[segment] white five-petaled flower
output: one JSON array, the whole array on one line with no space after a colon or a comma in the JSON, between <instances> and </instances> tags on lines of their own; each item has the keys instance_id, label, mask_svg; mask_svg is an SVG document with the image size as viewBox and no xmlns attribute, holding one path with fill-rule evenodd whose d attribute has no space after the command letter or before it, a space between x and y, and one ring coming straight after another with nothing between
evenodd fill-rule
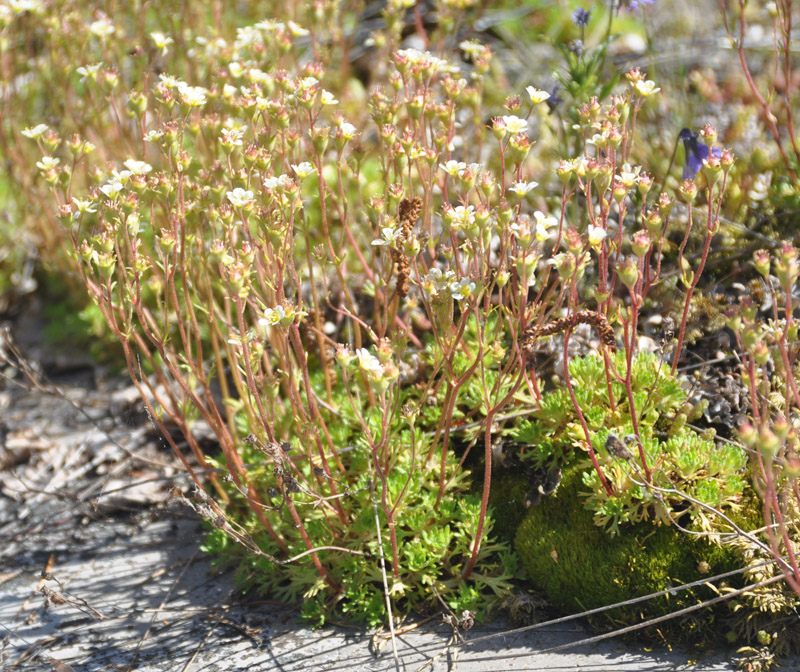
<instances>
[{"instance_id":1,"label":"white five-petaled flower","mask_svg":"<svg viewBox=\"0 0 800 672\"><path fill-rule=\"evenodd\" d=\"M591 247L596 248L600 246L607 235L607 232L602 227L594 226L590 224L587 229L589 243Z\"/></svg>"},{"instance_id":2,"label":"white five-petaled flower","mask_svg":"<svg viewBox=\"0 0 800 672\"><path fill-rule=\"evenodd\" d=\"M117 196L123 189L123 184L117 180L113 180L108 183L102 186L98 189L108 198L114 200Z\"/></svg>"},{"instance_id":3,"label":"white five-petaled flower","mask_svg":"<svg viewBox=\"0 0 800 672\"><path fill-rule=\"evenodd\" d=\"M183 87L187 86L187 84L176 77L165 73L160 73L159 78L160 82L168 89L179 89Z\"/></svg>"},{"instance_id":4,"label":"white five-petaled flower","mask_svg":"<svg viewBox=\"0 0 800 672\"><path fill-rule=\"evenodd\" d=\"M503 127L510 133L520 133L527 132L528 126L528 121L513 115L506 115L501 118Z\"/></svg>"},{"instance_id":5,"label":"white five-petaled flower","mask_svg":"<svg viewBox=\"0 0 800 672\"><path fill-rule=\"evenodd\" d=\"M536 221L536 238L539 243L546 241L550 236L550 229L558 225L558 221L555 216L546 215L540 211L534 211L534 218Z\"/></svg>"},{"instance_id":6,"label":"white five-petaled flower","mask_svg":"<svg viewBox=\"0 0 800 672\"><path fill-rule=\"evenodd\" d=\"M636 184L639 180L639 174L641 170L640 165L632 169L629 164L624 164L620 173L619 178L620 182L627 188L630 188Z\"/></svg>"},{"instance_id":7,"label":"white five-petaled flower","mask_svg":"<svg viewBox=\"0 0 800 672\"><path fill-rule=\"evenodd\" d=\"M461 171L465 170L467 166L465 162L456 161L451 159L445 163L439 165L439 168L448 174L453 177L457 177Z\"/></svg>"},{"instance_id":8,"label":"white five-petaled flower","mask_svg":"<svg viewBox=\"0 0 800 672\"><path fill-rule=\"evenodd\" d=\"M335 105L339 102L334 96L334 94L329 91L323 89L321 93L320 99L321 105Z\"/></svg>"},{"instance_id":9,"label":"white five-petaled flower","mask_svg":"<svg viewBox=\"0 0 800 672\"><path fill-rule=\"evenodd\" d=\"M304 37L310 35L310 31L291 20L286 23L286 27L292 36L293 37Z\"/></svg>"},{"instance_id":10,"label":"white five-petaled flower","mask_svg":"<svg viewBox=\"0 0 800 672\"><path fill-rule=\"evenodd\" d=\"M155 47L161 51L162 56L165 56L168 52L168 46L174 42L171 37L167 36L160 32L152 32L149 37L153 40Z\"/></svg>"},{"instance_id":11,"label":"white five-petaled flower","mask_svg":"<svg viewBox=\"0 0 800 672\"><path fill-rule=\"evenodd\" d=\"M458 281L450 283L449 288L451 296L456 300L460 301L466 298L472 294L477 285L468 278L462 278Z\"/></svg>"},{"instance_id":12,"label":"white five-petaled flower","mask_svg":"<svg viewBox=\"0 0 800 672\"><path fill-rule=\"evenodd\" d=\"M648 97L660 91L660 88L656 88L654 80L639 80L632 84L632 85L639 95L640 95L644 98Z\"/></svg>"},{"instance_id":13,"label":"white five-petaled flower","mask_svg":"<svg viewBox=\"0 0 800 672\"><path fill-rule=\"evenodd\" d=\"M60 163L60 159L50 156L43 156L41 160L35 164L42 172L52 169L55 169Z\"/></svg>"},{"instance_id":14,"label":"white five-petaled flower","mask_svg":"<svg viewBox=\"0 0 800 672\"><path fill-rule=\"evenodd\" d=\"M253 191L244 189L240 187L238 187L233 190L226 193L226 197L233 206L239 208L244 208L250 205L252 205L254 197Z\"/></svg>"},{"instance_id":15,"label":"white five-petaled flower","mask_svg":"<svg viewBox=\"0 0 800 672\"><path fill-rule=\"evenodd\" d=\"M352 124L347 122L341 122L339 126L340 132L342 137L350 141L355 135L357 131L356 127Z\"/></svg>"},{"instance_id":16,"label":"white five-petaled flower","mask_svg":"<svg viewBox=\"0 0 800 672\"><path fill-rule=\"evenodd\" d=\"M151 130L142 138L146 142L156 142L164 136L164 131Z\"/></svg>"},{"instance_id":17,"label":"white five-petaled flower","mask_svg":"<svg viewBox=\"0 0 800 672\"><path fill-rule=\"evenodd\" d=\"M297 175L300 179L304 179L309 176L316 172L316 168L309 162L303 162L297 165L292 164L292 168Z\"/></svg>"},{"instance_id":18,"label":"white five-petaled flower","mask_svg":"<svg viewBox=\"0 0 800 672\"><path fill-rule=\"evenodd\" d=\"M274 326L280 324L282 320L286 317L286 313L285 309L282 305L278 305L274 308L266 308L264 311L264 316L258 320L258 324L263 328L269 326Z\"/></svg>"},{"instance_id":19,"label":"white five-petaled flower","mask_svg":"<svg viewBox=\"0 0 800 672\"><path fill-rule=\"evenodd\" d=\"M422 51L412 48L397 51L397 55L402 59L405 59L409 65L428 70L433 73L438 72L445 72L454 73L458 71L457 68L444 59L439 58L427 51Z\"/></svg>"},{"instance_id":20,"label":"white five-petaled flower","mask_svg":"<svg viewBox=\"0 0 800 672\"><path fill-rule=\"evenodd\" d=\"M35 140L41 137L49 128L47 125L42 123L35 126L36 127L27 128L21 131L21 134L25 137Z\"/></svg>"},{"instance_id":21,"label":"white five-petaled flower","mask_svg":"<svg viewBox=\"0 0 800 672\"><path fill-rule=\"evenodd\" d=\"M536 88L532 86L527 86L526 91L530 98L532 103L535 105L545 101L551 98L551 94L545 91Z\"/></svg>"},{"instance_id":22,"label":"white five-petaled flower","mask_svg":"<svg viewBox=\"0 0 800 672\"><path fill-rule=\"evenodd\" d=\"M118 182L123 185L125 185L134 173L130 170L121 170L123 171L112 170L112 177L111 182Z\"/></svg>"},{"instance_id":23,"label":"white five-petaled flower","mask_svg":"<svg viewBox=\"0 0 800 672\"><path fill-rule=\"evenodd\" d=\"M123 164L132 174L137 175L143 175L148 173L152 171L152 166L149 164L143 161L132 159L128 159Z\"/></svg>"},{"instance_id":24,"label":"white five-petaled flower","mask_svg":"<svg viewBox=\"0 0 800 672\"><path fill-rule=\"evenodd\" d=\"M521 181L513 184L507 190L512 192L520 198L524 197L526 194L538 186L538 183L534 181L526 182Z\"/></svg>"},{"instance_id":25,"label":"white five-petaled flower","mask_svg":"<svg viewBox=\"0 0 800 672\"><path fill-rule=\"evenodd\" d=\"M470 56L473 60L482 55L485 49L485 46L476 40L463 40L458 46L464 53Z\"/></svg>"},{"instance_id":26,"label":"white five-petaled flower","mask_svg":"<svg viewBox=\"0 0 800 672\"><path fill-rule=\"evenodd\" d=\"M358 348L356 352L360 368L366 372L370 373L377 376L381 376L384 370L382 365L376 356L372 354L365 348Z\"/></svg>"},{"instance_id":27,"label":"white five-petaled flower","mask_svg":"<svg viewBox=\"0 0 800 672\"><path fill-rule=\"evenodd\" d=\"M445 216L449 218L453 227L458 228L469 226L475 223L475 210L474 206L471 205L467 206L458 206L447 211L446 210Z\"/></svg>"},{"instance_id":28,"label":"white five-petaled flower","mask_svg":"<svg viewBox=\"0 0 800 672\"><path fill-rule=\"evenodd\" d=\"M89 213L95 213L97 212L95 203L89 199L85 200L73 197L72 204L78 209L76 214Z\"/></svg>"},{"instance_id":29,"label":"white five-petaled flower","mask_svg":"<svg viewBox=\"0 0 800 672\"><path fill-rule=\"evenodd\" d=\"M7 4L9 9L16 15L28 12L37 14L41 14L44 8L39 0L10 0Z\"/></svg>"},{"instance_id":30,"label":"white five-petaled flower","mask_svg":"<svg viewBox=\"0 0 800 672\"><path fill-rule=\"evenodd\" d=\"M298 80L298 84L300 89L305 91L310 90L317 86L319 84L319 80L315 77L311 76L307 76L302 78Z\"/></svg>"},{"instance_id":31,"label":"white five-petaled flower","mask_svg":"<svg viewBox=\"0 0 800 672\"><path fill-rule=\"evenodd\" d=\"M383 227L381 230L382 237L372 241L372 246L382 246L393 247L401 234L402 231L393 227Z\"/></svg>"},{"instance_id":32,"label":"white five-petaled flower","mask_svg":"<svg viewBox=\"0 0 800 672\"><path fill-rule=\"evenodd\" d=\"M384 226L381 231L382 238L377 238L371 242L377 247L383 246L394 247L402 231L391 226Z\"/></svg>"},{"instance_id":33,"label":"white five-petaled flower","mask_svg":"<svg viewBox=\"0 0 800 672\"><path fill-rule=\"evenodd\" d=\"M237 61L233 61L228 64L228 69L231 75L234 79L238 79L245 73L245 69L243 65Z\"/></svg>"},{"instance_id":34,"label":"white five-petaled flower","mask_svg":"<svg viewBox=\"0 0 800 672\"><path fill-rule=\"evenodd\" d=\"M243 144L244 130L237 128L223 128L221 130L220 143L225 146L229 147L238 146L242 146Z\"/></svg>"},{"instance_id":35,"label":"white five-petaled flower","mask_svg":"<svg viewBox=\"0 0 800 672\"><path fill-rule=\"evenodd\" d=\"M190 86L185 84L177 88L182 102L189 107L200 107L206 104L207 101L206 96L208 92L205 88L198 86Z\"/></svg>"},{"instance_id":36,"label":"white five-petaled flower","mask_svg":"<svg viewBox=\"0 0 800 672\"><path fill-rule=\"evenodd\" d=\"M236 50L255 45L262 45L263 41L262 36L255 26L244 26L246 27L237 28L237 33L235 43Z\"/></svg>"},{"instance_id":37,"label":"white five-petaled flower","mask_svg":"<svg viewBox=\"0 0 800 672\"><path fill-rule=\"evenodd\" d=\"M283 187L292 179L286 175L281 175L276 177L272 176L268 177L263 180L263 184L264 188L272 190Z\"/></svg>"},{"instance_id":38,"label":"white five-petaled flower","mask_svg":"<svg viewBox=\"0 0 800 672\"><path fill-rule=\"evenodd\" d=\"M104 62L100 62L92 65L87 65L76 68L76 72L81 76L80 81L84 82L89 79L96 81L98 73Z\"/></svg>"},{"instance_id":39,"label":"white five-petaled flower","mask_svg":"<svg viewBox=\"0 0 800 672\"><path fill-rule=\"evenodd\" d=\"M102 18L91 23L89 29L92 34L100 38L104 38L112 35L115 31L115 27L108 18Z\"/></svg>"}]
</instances>

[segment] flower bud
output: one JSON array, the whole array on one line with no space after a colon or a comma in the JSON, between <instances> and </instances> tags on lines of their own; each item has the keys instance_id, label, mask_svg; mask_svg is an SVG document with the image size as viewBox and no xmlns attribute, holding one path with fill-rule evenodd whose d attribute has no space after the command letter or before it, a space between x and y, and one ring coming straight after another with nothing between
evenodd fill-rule
<instances>
[{"instance_id":1,"label":"flower bud","mask_svg":"<svg viewBox=\"0 0 800 672\"><path fill-rule=\"evenodd\" d=\"M632 249L635 255L640 258L645 257L651 246L651 241L649 233L644 230L640 230L633 235L632 244Z\"/></svg>"},{"instance_id":2,"label":"flower bud","mask_svg":"<svg viewBox=\"0 0 800 672\"><path fill-rule=\"evenodd\" d=\"M693 180L684 180L679 188L679 194L684 202L691 204L697 196L698 188Z\"/></svg>"},{"instance_id":3,"label":"flower bud","mask_svg":"<svg viewBox=\"0 0 800 672\"><path fill-rule=\"evenodd\" d=\"M781 444L780 439L767 427L760 427L758 434L758 439L757 448L759 452L765 459L772 460L779 451Z\"/></svg>"},{"instance_id":4,"label":"flower bud","mask_svg":"<svg viewBox=\"0 0 800 672\"><path fill-rule=\"evenodd\" d=\"M766 279L770 276L770 256L768 251L763 249L755 252L754 255L754 265L757 271Z\"/></svg>"},{"instance_id":5,"label":"flower bud","mask_svg":"<svg viewBox=\"0 0 800 672\"><path fill-rule=\"evenodd\" d=\"M663 221L661 216L657 210L650 210L644 219L644 226L649 233L654 236L661 236Z\"/></svg>"},{"instance_id":6,"label":"flower bud","mask_svg":"<svg viewBox=\"0 0 800 672\"><path fill-rule=\"evenodd\" d=\"M632 292L639 279L638 261L633 257L628 257L618 266L618 274L623 284Z\"/></svg>"}]
</instances>

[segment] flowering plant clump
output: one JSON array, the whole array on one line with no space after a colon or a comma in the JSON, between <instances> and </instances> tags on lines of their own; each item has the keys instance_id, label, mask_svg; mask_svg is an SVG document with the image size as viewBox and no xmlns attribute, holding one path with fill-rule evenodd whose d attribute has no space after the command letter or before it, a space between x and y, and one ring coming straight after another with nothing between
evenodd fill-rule
<instances>
[{"instance_id":1,"label":"flowering plant clump","mask_svg":"<svg viewBox=\"0 0 800 672\"><path fill-rule=\"evenodd\" d=\"M392 621L393 610L447 608L480 617L509 594L520 575L516 553L490 536L497 513L489 505L497 459L508 436L524 468L573 471L570 482L598 525L627 540L650 525L673 528L717 542L741 534L749 551L790 556L781 569L792 588L800 581L793 555L795 509L781 505L796 488L793 289L797 278L794 246L782 244L773 275L769 253L755 254L771 315L728 297L724 315L702 279L730 261L716 250L744 235L725 216L756 217L756 203L782 203L762 176L753 183L712 124L675 129L672 162L642 142L671 85L638 69L614 73L610 63L617 23L654 9L649 2L616 2L588 9L572 2L564 20L581 39L561 44L560 90L522 83L503 103L496 96L507 63L480 39L452 40L476 3L439 3L435 30L414 17L415 47L405 42L409 2L386 2L382 27L362 39L372 66L356 76L347 4L325 0L276 18L219 16L219 31L189 21L178 30L160 7L144 18L106 15L64 0L61 13L34 2L0 6L2 34L46 40L53 59L7 59L8 80L21 82L9 105L20 124L4 135L4 153L21 168L20 192L41 210L40 253L85 288L108 334L121 345L127 367L154 421L194 480L192 504L210 523L205 549L238 559L243 582L284 598L305 598L304 614L319 624L335 613L376 625ZM741 356L752 416L735 446L719 443L712 427L698 428L710 406L683 370L697 353L704 320L727 323ZM734 521L759 496L776 524L760 538ZM770 121L790 179L795 180L785 138ZM586 48L601 13L608 19L605 38ZM685 164L680 180L671 172L676 155Z\"/></svg>"}]
</instances>

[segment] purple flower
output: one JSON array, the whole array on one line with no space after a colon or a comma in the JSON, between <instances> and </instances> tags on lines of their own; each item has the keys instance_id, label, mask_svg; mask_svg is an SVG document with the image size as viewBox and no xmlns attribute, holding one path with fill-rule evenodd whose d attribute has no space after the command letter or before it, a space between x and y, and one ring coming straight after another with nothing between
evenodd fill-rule
<instances>
[{"instance_id":1,"label":"purple flower","mask_svg":"<svg viewBox=\"0 0 800 672\"><path fill-rule=\"evenodd\" d=\"M586 27L588 23L590 18L591 10L587 10L583 7L579 7L572 13L571 17L573 22L577 27L584 28Z\"/></svg>"},{"instance_id":2,"label":"purple flower","mask_svg":"<svg viewBox=\"0 0 800 672\"><path fill-rule=\"evenodd\" d=\"M698 135L687 128L681 130L679 138L683 141L685 150L685 157L683 169L682 179L693 179L703 167L703 162L708 159L710 152L715 158L720 158L722 153L720 149L716 147L711 148L706 144L698 142Z\"/></svg>"},{"instance_id":3,"label":"purple flower","mask_svg":"<svg viewBox=\"0 0 800 672\"><path fill-rule=\"evenodd\" d=\"M626 8L630 10L635 10L644 5L649 5L653 4L655 0L620 0L617 4L617 8Z\"/></svg>"}]
</instances>

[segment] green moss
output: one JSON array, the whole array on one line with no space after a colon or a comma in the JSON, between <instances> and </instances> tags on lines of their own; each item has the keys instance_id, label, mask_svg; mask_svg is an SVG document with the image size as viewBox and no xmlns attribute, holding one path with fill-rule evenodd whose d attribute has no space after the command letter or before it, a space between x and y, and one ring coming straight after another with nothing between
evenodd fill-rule
<instances>
[{"instance_id":1,"label":"green moss","mask_svg":"<svg viewBox=\"0 0 800 672\"><path fill-rule=\"evenodd\" d=\"M529 512L519 528L515 542L517 552L529 577L555 607L566 612L578 612L608 605L698 580L706 576L734 569L739 565L733 551L687 535L667 526L656 527L649 523L623 528L614 538L594 524L592 513L583 506L581 469L570 469L555 496L546 498ZM607 612L601 620L615 625L637 623L644 619L662 615L716 595L703 586ZM709 564L705 575L699 569L701 561Z\"/></svg>"},{"instance_id":2,"label":"green moss","mask_svg":"<svg viewBox=\"0 0 800 672\"><path fill-rule=\"evenodd\" d=\"M507 470L498 470L493 473L489 502L494 520L493 530L498 539L513 542L518 528L528 511L525 505L526 496L531 487L528 478L524 473ZM473 489L480 489L482 485L481 474L473 479Z\"/></svg>"}]
</instances>

